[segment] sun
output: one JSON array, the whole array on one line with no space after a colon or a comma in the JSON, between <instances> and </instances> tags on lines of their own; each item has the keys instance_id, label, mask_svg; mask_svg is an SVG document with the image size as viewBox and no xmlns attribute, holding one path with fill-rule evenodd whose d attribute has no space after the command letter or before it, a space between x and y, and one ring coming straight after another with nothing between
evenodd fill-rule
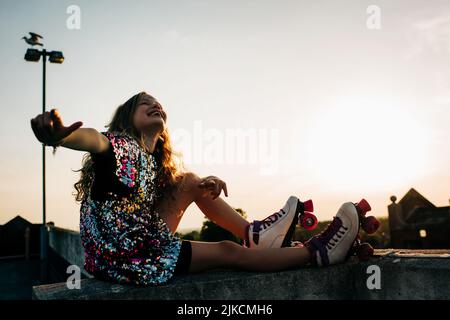
<instances>
[{"instance_id":1,"label":"sun","mask_svg":"<svg viewBox=\"0 0 450 320\"><path fill-rule=\"evenodd\" d=\"M325 109L318 111L309 127L307 139L307 155L308 168L314 180L324 186L342 190L381 189L396 187L413 181L427 169L427 143L429 139L425 125L418 115L414 113L414 108L403 105L394 100L382 101L378 99L368 99L351 97L336 100Z\"/></svg>"}]
</instances>

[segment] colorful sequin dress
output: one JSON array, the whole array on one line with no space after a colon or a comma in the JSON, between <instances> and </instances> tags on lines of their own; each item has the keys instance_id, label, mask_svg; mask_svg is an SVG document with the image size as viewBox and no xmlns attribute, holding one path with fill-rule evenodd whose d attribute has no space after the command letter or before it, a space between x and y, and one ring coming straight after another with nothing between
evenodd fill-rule
<instances>
[{"instance_id":1,"label":"colorful sequin dress","mask_svg":"<svg viewBox=\"0 0 450 320\"><path fill-rule=\"evenodd\" d=\"M85 252L85 269L97 278L122 283L133 283L139 285L156 285L166 283L173 275L181 245L181 240L172 234L165 223L154 210L155 203L159 196L156 184L157 164L153 155L145 153L136 140L126 133L103 133L110 141L110 150L104 154L91 154L93 162L95 175L91 191L84 199L81 206L80 233Z\"/></svg>"}]
</instances>

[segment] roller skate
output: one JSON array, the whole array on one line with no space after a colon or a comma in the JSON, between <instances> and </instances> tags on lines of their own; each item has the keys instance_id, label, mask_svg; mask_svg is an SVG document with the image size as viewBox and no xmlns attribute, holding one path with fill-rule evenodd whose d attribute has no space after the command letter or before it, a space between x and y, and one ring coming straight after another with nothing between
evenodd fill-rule
<instances>
[{"instance_id":1,"label":"roller skate","mask_svg":"<svg viewBox=\"0 0 450 320\"><path fill-rule=\"evenodd\" d=\"M372 234L376 232L380 225L379 221L373 216L365 216L367 212L371 210L369 203L363 198L358 204L355 204L358 212L359 220L361 224L362 229L368 234ZM369 260L372 255L373 257L374 250L372 246L368 243L363 243L359 234L358 234L349 255L356 255L360 261L365 261Z\"/></svg>"},{"instance_id":2,"label":"roller skate","mask_svg":"<svg viewBox=\"0 0 450 320\"><path fill-rule=\"evenodd\" d=\"M358 234L357 238L354 243L352 248L349 253L349 257L352 256L357 256L360 261L365 261L369 260L372 255L373 257L374 251L374 250L372 246L368 243L363 243L361 240L360 236Z\"/></svg>"},{"instance_id":3,"label":"roller skate","mask_svg":"<svg viewBox=\"0 0 450 320\"><path fill-rule=\"evenodd\" d=\"M317 225L317 218L312 214L313 210L313 204L312 200L308 200L302 203L296 196L290 196L283 208L263 220L255 220L247 227L246 234L247 238L244 242L244 246L251 248L277 248L290 246L296 224L298 223L304 228L308 230L314 229Z\"/></svg>"},{"instance_id":4,"label":"roller skate","mask_svg":"<svg viewBox=\"0 0 450 320\"><path fill-rule=\"evenodd\" d=\"M371 210L370 206L366 200L362 199L359 203L355 203L347 202L342 205L331 223L322 233L314 236L304 244L308 249L311 255L311 261L313 265L324 266L341 263L347 260L351 255L356 253L361 260L367 260L373 253L373 248L367 243L361 244L359 236L360 225L367 233L373 233L379 228L379 222L373 217L365 217L366 213Z\"/></svg>"}]
</instances>

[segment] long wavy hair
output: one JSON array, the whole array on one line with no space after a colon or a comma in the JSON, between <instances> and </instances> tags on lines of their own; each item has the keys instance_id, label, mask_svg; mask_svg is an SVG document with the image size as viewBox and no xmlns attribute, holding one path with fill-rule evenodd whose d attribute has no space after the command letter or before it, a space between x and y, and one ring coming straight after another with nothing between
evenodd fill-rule
<instances>
[{"instance_id":1,"label":"long wavy hair","mask_svg":"<svg viewBox=\"0 0 450 320\"><path fill-rule=\"evenodd\" d=\"M182 177L182 166L180 154L173 151L167 127L165 127L156 144L153 154L158 165L158 171L156 179L157 186L159 190L160 195L172 194L172 191L176 188L177 184ZM135 111L140 104L146 92L140 92L118 107L110 123L106 126L109 132L127 133L135 139L146 152L149 152L144 142L144 136L133 126L133 118ZM81 202L90 192L94 178L93 162L89 153L83 156L82 168L76 171L81 173L80 180L74 184L76 201Z\"/></svg>"}]
</instances>

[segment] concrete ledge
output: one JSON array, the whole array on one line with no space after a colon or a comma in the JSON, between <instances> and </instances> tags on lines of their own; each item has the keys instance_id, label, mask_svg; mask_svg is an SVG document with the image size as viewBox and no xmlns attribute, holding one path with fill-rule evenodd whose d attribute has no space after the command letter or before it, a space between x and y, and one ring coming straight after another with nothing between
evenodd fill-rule
<instances>
[{"instance_id":1,"label":"concrete ledge","mask_svg":"<svg viewBox=\"0 0 450 320\"><path fill-rule=\"evenodd\" d=\"M91 277L82 267L84 264L84 249L82 246L80 235L78 232L73 231L56 227L49 227L49 246L53 251L70 264L76 265L81 267L81 271L84 276Z\"/></svg>"},{"instance_id":2,"label":"concrete ledge","mask_svg":"<svg viewBox=\"0 0 450 320\"><path fill-rule=\"evenodd\" d=\"M155 287L141 287L114 284L93 279L81 280L81 289L68 290L64 283L33 287L33 299L151 299L159 300L171 299L188 300L218 299L222 300L235 299L251 300L278 299L288 300L297 299L450 299L450 251L404 251L376 250L377 256L366 262L360 264L355 258L344 264L325 268L303 268L295 270L272 273L265 273L218 271L194 275L176 277L166 285ZM366 285L368 277L367 268L371 265L379 266L381 273L381 289L369 290Z\"/></svg>"}]
</instances>

